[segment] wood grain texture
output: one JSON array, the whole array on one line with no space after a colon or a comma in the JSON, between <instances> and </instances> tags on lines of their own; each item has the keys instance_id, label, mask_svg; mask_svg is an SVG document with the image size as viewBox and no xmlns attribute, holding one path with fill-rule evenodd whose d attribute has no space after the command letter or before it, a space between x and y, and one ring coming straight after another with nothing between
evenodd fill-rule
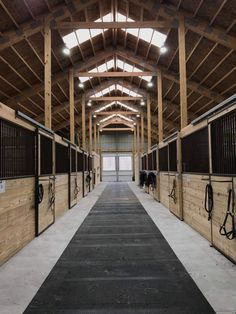
<instances>
[{"instance_id":1,"label":"wood grain texture","mask_svg":"<svg viewBox=\"0 0 236 314\"><path fill-rule=\"evenodd\" d=\"M6 180L6 192L0 194L0 264L6 261L17 252L21 249L35 237L35 219L34 196L35 183L33 178L23 178L25 179Z\"/></svg>"}]
</instances>

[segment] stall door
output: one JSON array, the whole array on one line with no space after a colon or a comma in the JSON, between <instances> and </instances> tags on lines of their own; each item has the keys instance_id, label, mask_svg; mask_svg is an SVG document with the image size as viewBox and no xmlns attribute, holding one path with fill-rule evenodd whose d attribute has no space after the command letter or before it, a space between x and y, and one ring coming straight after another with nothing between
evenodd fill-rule
<instances>
[{"instance_id":1,"label":"stall door","mask_svg":"<svg viewBox=\"0 0 236 314\"><path fill-rule=\"evenodd\" d=\"M133 168L132 164L133 164L132 154L122 154L116 153L118 154L103 154L102 157L102 181L107 182L122 182L126 181L127 182L132 181L133 172Z\"/></svg>"}]
</instances>

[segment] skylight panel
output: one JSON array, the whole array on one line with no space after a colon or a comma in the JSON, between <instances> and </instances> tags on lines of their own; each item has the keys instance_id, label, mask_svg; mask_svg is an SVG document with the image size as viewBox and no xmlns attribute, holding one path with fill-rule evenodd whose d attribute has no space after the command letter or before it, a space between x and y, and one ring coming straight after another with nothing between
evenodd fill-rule
<instances>
[{"instance_id":1,"label":"skylight panel","mask_svg":"<svg viewBox=\"0 0 236 314\"><path fill-rule=\"evenodd\" d=\"M71 33L63 37L63 40L67 48L71 49L72 48L76 46L77 44L77 40L76 36L74 32Z\"/></svg>"},{"instance_id":2,"label":"skylight panel","mask_svg":"<svg viewBox=\"0 0 236 314\"><path fill-rule=\"evenodd\" d=\"M115 101L113 101L113 102L104 106L99 109L95 110L95 114L96 113L100 112L110 107L115 104Z\"/></svg>"},{"instance_id":3,"label":"skylight panel","mask_svg":"<svg viewBox=\"0 0 236 314\"><path fill-rule=\"evenodd\" d=\"M100 123L105 122L111 119L117 115L115 114L113 114L109 116L104 118L99 121Z\"/></svg>"},{"instance_id":4,"label":"skylight panel","mask_svg":"<svg viewBox=\"0 0 236 314\"><path fill-rule=\"evenodd\" d=\"M140 30L137 28L133 28L135 29L121 29L124 31L128 31L126 32L134 36L139 37L146 42L150 43L150 41L152 45L154 45L159 48L163 46L167 37L166 35L158 31L154 30L151 28L141 28ZM119 13L117 15L117 20L121 22L122 21L126 21L126 17L123 14ZM127 21L130 22L134 21L133 19L129 18L128 17Z\"/></svg>"},{"instance_id":5,"label":"skylight panel","mask_svg":"<svg viewBox=\"0 0 236 314\"><path fill-rule=\"evenodd\" d=\"M125 120L129 122L134 122L134 120L125 116L121 114L117 114L118 118L119 116L120 118Z\"/></svg>"},{"instance_id":6,"label":"skylight panel","mask_svg":"<svg viewBox=\"0 0 236 314\"><path fill-rule=\"evenodd\" d=\"M116 89L115 86L115 84L111 85L110 87L103 89L103 90L92 95L91 97L101 97L107 94Z\"/></svg>"},{"instance_id":7,"label":"skylight panel","mask_svg":"<svg viewBox=\"0 0 236 314\"><path fill-rule=\"evenodd\" d=\"M122 107L134 112L138 112L139 111L129 106L118 101L117 100L117 104L118 104Z\"/></svg>"},{"instance_id":8,"label":"skylight panel","mask_svg":"<svg viewBox=\"0 0 236 314\"><path fill-rule=\"evenodd\" d=\"M139 94L135 92L134 92L129 89L125 87L120 86L122 85L117 84L117 90L119 90L123 93L125 93L130 96L135 97L141 97L143 96Z\"/></svg>"},{"instance_id":9,"label":"skylight panel","mask_svg":"<svg viewBox=\"0 0 236 314\"><path fill-rule=\"evenodd\" d=\"M140 29L139 35L140 39L141 39L147 42L150 42L152 38L153 32L154 32L153 29L149 28L144 28Z\"/></svg>"},{"instance_id":10,"label":"skylight panel","mask_svg":"<svg viewBox=\"0 0 236 314\"><path fill-rule=\"evenodd\" d=\"M85 42L90 39L90 34L89 29L80 29L76 31L76 33L78 40L79 44L81 44Z\"/></svg>"},{"instance_id":11,"label":"skylight panel","mask_svg":"<svg viewBox=\"0 0 236 314\"><path fill-rule=\"evenodd\" d=\"M124 70L128 72L133 72L134 68L134 67L127 63L124 63Z\"/></svg>"},{"instance_id":12,"label":"skylight panel","mask_svg":"<svg viewBox=\"0 0 236 314\"><path fill-rule=\"evenodd\" d=\"M123 70L124 68L124 62L119 59L117 59L117 67Z\"/></svg>"},{"instance_id":13,"label":"skylight panel","mask_svg":"<svg viewBox=\"0 0 236 314\"><path fill-rule=\"evenodd\" d=\"M153 37L151 43L156 46L160 48L161 47L164 45L165 41L167 36L166 35L159 32L158 31L154 31Z\"/></svg>"}]
</instances>

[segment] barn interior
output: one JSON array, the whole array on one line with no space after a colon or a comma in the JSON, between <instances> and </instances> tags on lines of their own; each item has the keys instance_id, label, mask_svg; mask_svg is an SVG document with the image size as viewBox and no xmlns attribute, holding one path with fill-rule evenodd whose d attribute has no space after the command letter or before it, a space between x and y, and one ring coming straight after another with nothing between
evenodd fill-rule
<instances>
[{"instance_id":1,"label":"barn interior","mask_svg":"<svg viewBox=\"0 0 236 314\"><path fill-rule=\"evenodd\" d=\"M187 313L236 313L236 211L236 3L232 0L145 0L0 0L0 292L0 313L87 313L92 314Z\"/></svg>"}]
</instances>

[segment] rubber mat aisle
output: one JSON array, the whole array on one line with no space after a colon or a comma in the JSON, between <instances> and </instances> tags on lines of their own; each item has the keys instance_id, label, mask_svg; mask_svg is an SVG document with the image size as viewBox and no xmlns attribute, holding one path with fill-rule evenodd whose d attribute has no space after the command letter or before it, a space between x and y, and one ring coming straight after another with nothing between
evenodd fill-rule
<instances>
[{"instance_id":1,"label":"rubber mat aisle","mask_svg":"<svg viewBox=\"0 0 236 314\"><path fill-rule=\"evenodd\" d=\"M127 184L114 183L107 187L75 235L51 272L24 313L102 313L106 314L113 313L146 313L166 313L177 314L181 313L192 314L215 313L182 265L166 241Z\"/></svg>"}]
</instances>

